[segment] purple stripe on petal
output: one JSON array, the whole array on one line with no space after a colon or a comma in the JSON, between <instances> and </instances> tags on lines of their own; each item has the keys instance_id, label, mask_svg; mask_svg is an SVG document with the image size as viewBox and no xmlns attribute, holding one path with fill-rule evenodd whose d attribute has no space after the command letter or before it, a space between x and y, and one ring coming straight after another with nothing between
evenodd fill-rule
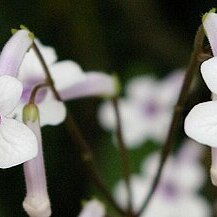
<instances>
[{"instance_id":1,"label":"purple stripe on petal","mask_svg":"<svg viewBox=\"0 0 217 217\"><path fill-rule=\"evenodd\" d=\"M29 79L24 81L23 84L23 90L21 98L22 102L27 103L28 103L31 95L31 93L34 87L38 84L43 83L44 79L43 78L34 76L34 77L29 78ZM35 101L35 103L39 103L44 99L47 92L47 88L41 88L37 93Z\"/></svg>"},{"instance_id":2,"label":"purple stripe on petal","mask_svg":"<svg viewBox=\"0 0 217 217\"><path fill-rule=\"evenodd\" d=\"M22 94L21 99L23 103L28 103L31 95L32 90L34 86L29 86L27 87L28 86L24 87ZM37 96L36 94L35 102L36 104L42 102L44 99L47 92L47 88L45 87L46 88L41 88L41 89L37 91Z\"/></svg>"}]
</instances>

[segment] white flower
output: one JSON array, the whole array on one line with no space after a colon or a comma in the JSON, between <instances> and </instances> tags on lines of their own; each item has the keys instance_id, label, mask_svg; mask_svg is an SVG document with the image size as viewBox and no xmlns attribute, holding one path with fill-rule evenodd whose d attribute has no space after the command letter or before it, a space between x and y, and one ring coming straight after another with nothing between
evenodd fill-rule
<instances>
[{"instance_id":1,"label":"white flower","mask_svg":"<svg viewBox=\"0 0 217 217\"><path fill-rule=\"evenodd\" d=\"M142 213L141 217L170 217L174 216L179 217L208 217L212 215L208 204L197 192L203 183L205 176L204 171L198 160L186 155L185 156L181 150L176 157L177 158L170 156L165 166L164 172L160 182L149 205L146 210ZM142 168L143 173L139 175L135 175L131 176L131 184L133 196L133 207L134 211L138 211L140 208L150 189L159 161L159 154L154 154L144 161ZM122 207L126 208L127 202L127 193L124 181L119 181L114 190L116 200Z\"/></svg>"},{"instance_id":2,"label":"white flower","mask_svg":"<svg viewBox=\"0 0 217 217\"><path fill-rule=\"evenodd\" d=\"M87 202L84 206L81 212L78 217L105 217L105 208L103 204L98 200L96 199L92 199L92 200Z\"/></svg>"},{"instance_id":3,"label":"white flower","mask_svg":"<svg viewBox=\"0 0 217 217\"><path fill-rule=\"evenodd\" d=\"M6 75L0 77L0 168L6 168L14 166L22 163L33 158L37 155L38 148L37 147L37 141L32 131L26 126L22 123L16 120L9 117L8 116L13 110L19 102L22 92L22 84L16 79L12 77Z\"/></svg>"},{"instance_id":4,"label":"white flower","mask_svg":"<svg viewBox=\"0 0 217 217\"><path fill-rule=\"evenodd\" d=\"M25 54L31 45L33 40L29 36L29 32L25 30L19 30L14 34L4 47L0 56L0 168L8 168L22 163L33 158L37 155L38 149L36 137L33 133L27 126L20 122L11 118L11 114L18 104L22 94L23 87L20 81L15 78L10 76L16 76L19 67Z\"/></svg>"},{"instance_id":5,"label":"white flower","mask_svg":"<svg viewBox=\"0 0 217 217\"><path fill-rule=\"evenodd\" d=\"M167 134L171 119L174 105L175 105L181 86L183 78L183 71L180 70L173 73L167 77L162 81L158 81L151 77L143 76L136 78L129 82L126 90L127 96L126 98L122 98L119 105L122 124L123 137L126 144L129 148L138 147L143 142L148 139L152 139L159 142L163 142ZM115 130L116 126L116 120L113 108L110 102L106 102L100 107L99 112L99 120L104 129Z\"/></svg>"},{"instance_id":6,"label":"white flower","mask_svg":"<svg viewBox=\"0 0 217 217\"><path fill-rule=\"evenodd\" d=\"M217 57L217 36L216 32L217 28L217 14L209 12L211 13L207 13L203 19L203 25L210 43L214 56L214 57L202 63L201 70L202 76L205 82L212 93L212 101L201 103L197 105L192 109L188 115L185 120L185 131L188 136L192 138L198 142L212 147L212 155L211 178L214 185L217 185L217 149L216 151L217 145L217 103L216 99L217 91Z\"/></svg>"},{"instance_id":7,"label":"white flower","mask_svg":"<svg viewBox=\"0 0 217 217\"><path fill-rule=\"evenodd\" d=\"M44 46L36 39L36 43L43 56L48 67L51 73L51 76L54 81L55 86L62 100L69 100L82 97L95 96L112 96L116 94L116 82L114 78L104 73L94 72L84 73L80 66L76 63L70 60L68 60L57 62L57 56L55 51L52 47ZM26 55L24 60L20 68L18 78L24 85L24 90L22 96L22 102L19 107L14 113L18 119L22 119L22 115L21 111L24 105L28 102L31 92L35 85L45 82L46 76L40 62L35 54L33 49L30 49L29 53ZM66 113L66 109L63 103L56 100L49 88L44 88L39 91L36 98L36 102L39 108L41 125L55 125L61 123L65 118Z\"/></svg>"},{"instance_id":8,"label":"white flower","mask_svg":"<svg viewBox=\"0 0 217 217\"><path fill-rule=\"evenodd\" d=\"M24 113L24 121L27 126L33 131L37 139L38 143L38 153L35 158L24 163L24 171L26 186L27 193L25 198L23 202L23 207L30 217L47 217L51 216L51 208L50 201L47 189L47 185L46 178L44 161L43 154L41 131L39 120L38 107L33 104L29 104L25 106L23 113Z\"/></svg>"}]
</instances>

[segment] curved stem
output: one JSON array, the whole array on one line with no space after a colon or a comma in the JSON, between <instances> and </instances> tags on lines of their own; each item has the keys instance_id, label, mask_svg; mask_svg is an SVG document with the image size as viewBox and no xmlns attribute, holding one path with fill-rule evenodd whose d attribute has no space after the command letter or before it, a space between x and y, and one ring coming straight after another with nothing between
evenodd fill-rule
<instances>
[{"instance_id":1,"label":"curved stem","mask_svg":"<svg viewBox=\"0 0 217 217\"><path fill-rule=\"evenodd\" d=\"M73 141L74 140L78 143L80 147L82 152L83 160L93 182L99 190L107 200L120 214L124 216L125 214L124 210L117 205L111 194L108 190L108 188L103 182L101 178L97 172L97 167L96 169L95 163L93 159L93 155L91 150L90 147L86 141L78 128L75 123L72 116L68 110L67 111L66 117L65 121L71 136L72 136ZM61 98L54 85L54 83L49 70L42 55L40 51L35 43L33 43L33 48L41 63L44 69L44 71L47 77L47 81L53 93L57 100L62 101Z\"/></svg>"},{"instance_id":2,"label":"curved stem","mask_svg":"<svg viewBox=\"0 0 217 217\"><path fill-rule=\"evenodd\" d=\"M87 144L85 140L82 136L80 132L74 122L72 115L67 112L66 119L66 124L73 140L75 140L80 146L82 154L82 160L90 174L93 181L96 186L110 203L121 215L124 215L125 213L116 203L109 191L107 190L108 188L104 185L102 180L97 172L97 169L95 163L93 159L93 155L89 145Z\"/></svg>"},{"instance_id":3,"label":"curved stem","mask_svg":"<svg viewBox=\"0 0 217 217\"><path fill-rule=\"evenodd\" d=\"M49 86L49 84L47 83L42 83L37 85L36 85L33 89L31 93L30 99L29 100L29 104L34 104L35 102L36 95L37 93L41 88Z\"/></svg>"},{"instance_id":4,"label":"curved stem","mask_svg":"<svg viewBox=\"0 0 217 217\"><path fill-rule=\"evenodd\" d=\"M38 47L35 43L36 42L33 42L32 47L36 54L39 60L42 65L42 66L44 69L44 71L47 77L47 81L50 86L51 89L57 100L62 101L60 96L57 91L54 85L54 83L49 70L45 61Z\"/></svg>"},{"instance_id":5,"label":"curved stem","mask_svg":"<svg viewBox=\"0 0 217 217\"><path fill-rule=\"evenodd\" d=\"M164 165L170 152L175 139L175 136L177 131L178 125L180 121L183 108L185 104L193 78L194 74L199 71L199 67L201 63L198 59L198 57L203 51L204 32L202 25L198 28L198 30L195 37L194 48L193 52L191 56L190 62L186 72L185 77L179 97L178 101L175 107L172 120L166 141L165 142L161 153L161 157L159 166L154 180L150 190L147 197L139 211L136 216L140 216L144 211L147 207L155 191L160 180L161 175L164 167Z\"/></svg>"}]
</instances>

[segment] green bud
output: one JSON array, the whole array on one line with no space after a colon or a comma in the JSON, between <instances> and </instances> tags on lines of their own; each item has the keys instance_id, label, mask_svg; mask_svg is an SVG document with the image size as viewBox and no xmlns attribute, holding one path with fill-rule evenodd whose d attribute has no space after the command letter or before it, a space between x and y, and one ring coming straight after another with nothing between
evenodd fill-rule
<instances>
[{"instance_id":1,"label":"green bud","mask_svg":"<svg viewBox=\"0 0 217 217\"><path fill-rule=\"evenodd\" d=\"M30 31L29 30L25 25L21 24L20 27L20 29L26 30Z\"/></svg>"},{"instance_id":2,"label":"green bud","mask_svg":"<svg viewBox=\"0 0 217 217\"><path fill-rule=\"evenodd\" d=\"M20 27L20 29L29 31L28 37L29 35L30 39L34 40L35 36L34 33L29 30L25 25L21 24Z\"/></svg>"},{"instance_id":3,"label":"green bud","mask_svg":"<svg viewBox=\"0 0 217 217\"><path fill-rule=\"evenodd\" d=\"M12 28L11 31L12 35L14 35L18 30L14 28Z\"/></svg>"},{"instance_id":4,"label":"green bud","mask_svg":"<svg viewBox=\"0 0 217 217\"><path fill-rule=\"evenodd\" d=\"M23 122L26 123L29 121L34 122L39 119L39 113L38 109L36 105L31 103L31 104L24 105L26 106L23 109Z\"/></svg>"},{"instance_id":5,"label":"green bud","mask_svg":"<svg viewBox=\"0 0 217 217\"><path fill-rule=\"evenodd\" d=\"M118 76L115 72L112 77L113 77L115 84L116 96L119 96L121 91L121 84Z\"/></svg>"},{"instance_id":6,"label":"green bud","mask_svg":"<svg viewBox=\"0 0 217 217\"><path fill-rule=\"evenodd\" d=\"M33 32L29 32L29 34L28 35L30 39L34 40L35 36Z\"/></svg>"},{"instance_id":7,"label":"green bud","mask_svg":"<svg viewBox=\"0 0 217 217\"><path fill-rule=\"evenodd\" d=\"M205 13L202 17L202 22L204 22L206 18L209 13L215 13L216 12L216 8L212 8L210 11Z\"/></svg>"}]
</instances>

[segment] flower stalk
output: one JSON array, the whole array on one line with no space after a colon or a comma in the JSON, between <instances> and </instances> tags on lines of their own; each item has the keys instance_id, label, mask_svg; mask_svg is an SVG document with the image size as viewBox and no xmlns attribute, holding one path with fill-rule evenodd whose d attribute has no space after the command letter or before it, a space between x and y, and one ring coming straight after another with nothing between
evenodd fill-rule
<instances>
[{"instance_id":1,"label":"flower stalk","mask_svg":"<svg viewBox=\"0 0 217 217\"><path fill-rule=\"evenodd\" d=\"M117 124L116 136L117 142L119 149L120 155L122 162L122 169L124 180L125 178L126 187L128 195L128 212L131 217L133 215L132 204L132 193L130 183L130 166L128 154L125 143L124 143L122 134L122 130L120 112L118 106L118 101L117 97L116 97L112 99L112 101L114 108L116 116Z\"/></svg>"},{"instance_id":2,"label":"flower stalk","mask_svg":"<svg viewBox=\"0 0 217 217\"><path fill-rule=\"evenodd\" d=\"M160 163L157 172L150 190L147 197L139 211L136 216L140 216L144 211L148 205L158 185L164 166L165 163L170 152L175 139L175 134L176 136L178 126L180 122L181 118L182 111L187 99L187 98L191 85L195 73L199 71L199 67L201 63L199 58L201 54L202 52L203 54L203 43L205 35L204 32L203 27L201 24L197 32L195 37L194 48L193 52L191 56L190 62L186 72L185 77L179 97L178 101L174 109L173 117L172 120L168 134L167 138L163 147L161 154Z\"/></svg>"},{"instance_id":3,"label":"flower stalk","mask_svg":"<svg viewBox=\"0 0 217 217\"><path fill-rule=\"evenodd\" d=\"M80 131L76 125L72 116L68 110L67 110L65 122L72 138L74 140L78 143L81 149L84 165L85 163L86 167L90 174L90 176L92 180L95 185L106 199L107 199L116 211L122 215L125 215L125 211L117 205L111 194L108 190L108 188L103 182L97 171L94 160L93 159L93 154L90 148L90 147L84 138ZM45 73L47 77L47 82L51 89L54 95L57 100L62 101L60 96L54 85L53 78L52 80L51 74L39 49L35 43L33 42L32 48L33 48L37 56L41 63Z\"/></svg>"}]
</instances>

